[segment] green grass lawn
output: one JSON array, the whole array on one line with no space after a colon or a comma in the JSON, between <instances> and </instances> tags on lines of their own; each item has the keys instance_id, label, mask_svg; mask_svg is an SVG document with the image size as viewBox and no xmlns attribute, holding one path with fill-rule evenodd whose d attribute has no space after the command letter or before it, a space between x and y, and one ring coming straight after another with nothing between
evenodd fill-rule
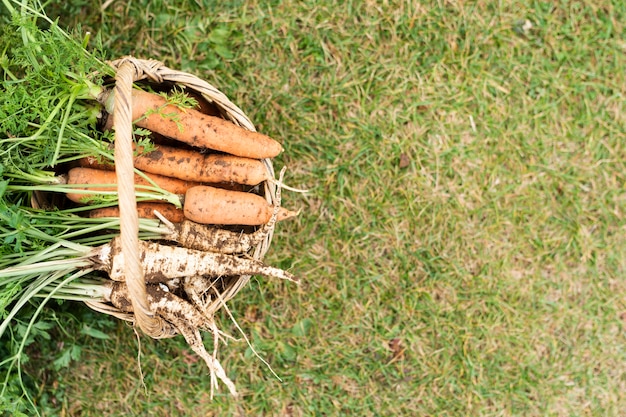
<instances>
[{"instance_id":1,"label":"green grass lawn","mask_svg":"<svg viewBox=\"0 0 626 417\"><path fill-rule=\"evenodd\" d=\"M319 416L618 416L626 410L626 175L626 3L619 1L518 2L514 1L306 1L115 1L101 12L101 2L84 0L47 5L48 14L100 36L112 58L128 54L157 59L212 82L244 109L261 131L283 142L286 151L274 163L286 167L288 184L310 190L309 194L284 193L285 206L303 211L297 219L280 224L266 261L301 276L302 286L256 277L228 306L265 364L255 356L225 311L219 317L221 329L241 339L220 347L220 359L243 396L235 402L224 388L210 401L208 371L181 338L157 341L135 335L130 326L73 304L60 306L63 312L74 311L77 320L64 323L54 340L32 345L27 370L35 399L43 415L78 416L256 415ZM67 366L56 362L69 346L78 346L81 354ZM89 337L92 329L103 331L109 339Z\"/></svg>"}]
</instances>

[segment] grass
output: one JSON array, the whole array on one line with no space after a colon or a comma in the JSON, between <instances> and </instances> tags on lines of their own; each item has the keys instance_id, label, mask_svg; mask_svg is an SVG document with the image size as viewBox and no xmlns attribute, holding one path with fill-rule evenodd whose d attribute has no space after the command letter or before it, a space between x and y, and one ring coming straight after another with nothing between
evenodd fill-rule
<instances>
[{"instance_id":1,"label":"grass","mask_svg":"<svg viewBox=\"0 0 626 417\"><path fill-rule=\"evenodd\" d=\"M312 189L308 195L284 195L288 207L303 209L300 218L280 225L267 261L302 276L303 286L255 278L229 306L253 345L281 378L277 379L242 340L221 348L221 361L244 396L237 403L224 394L210 401L208 372L180 338L156 341L141 336L141 379L137 365L137 337L127 325L73 306L86 319L67 322L55 341L32 353L29 370L42 414L74 416L161 415L257 415L618 416L626 407L626 339L624 335L626 282L624 97L626 92L626 5L618 1L519 2L515 1L431 2L230 1L214 2L117 1L101 12L97 1L49 4L48 14L61 14L63 23L99 33L113 56L153 57L212 82L244 109L261 131L282 141L286 151L275 163L288 166L289 184ZM81 346L80 358L57 370L49 365L69 345ZM109 336L99 340L82 331L85 321ZM224 313L220 325L234 336L239 334Z\"/></svg>"}]
</instances>

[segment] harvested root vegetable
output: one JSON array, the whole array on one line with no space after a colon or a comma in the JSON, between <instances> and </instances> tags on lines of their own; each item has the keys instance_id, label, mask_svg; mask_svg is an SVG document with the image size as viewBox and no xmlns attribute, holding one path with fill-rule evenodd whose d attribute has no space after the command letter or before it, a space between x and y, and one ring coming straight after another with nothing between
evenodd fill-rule
<instances>
[{"instance_id":1,"label":"harvested root vegetable","mask_svg":"<svg viewBox=\"0 0 626 417\"><path fill-rule=\"evenodd\" d=\"M177 224L182 222L185 220L183 211L172 204L164 203L141 202L137 204L137 212L139 218L152 219L160 218L155 213L155 211L161 214L161 216L173 224ZM89 212L89 217L94 218L119 217L119 206L113 206L111 207L107 207L94 209Z\"/></svg>"},{"instance_id":2,"label":"harvested root vegetable","mask_svg":"<svg viewBox=\"0 0 626 417\"><path fill-rule=\"evenodd\" d=\"M211 373L212 378L216 377L224 383L233 397L238 395L234 384L226 374L216 357L209 355L205 348L201 337L198 331L200 329L214 332L214 338L218 338L215 324L211 318L205 315L193 305L182 298L177 296L159 284L148 284L146 288L147 300L153 312L173 325L186 340L194 352L200 356L206 363ZM129 313L133 312L132 303L129 296L128 288L125 282L108 281L100 290L104 300L109 302L121 311ZM211 389L216 386L214 381Z\"/></svg>"},{"instance_id":3,"label":"harvested root vegetable","mask_svg":"<svg viewBox=\"0 0 626 417\"><path fill-rule=\"evenodd\" d=\"M134 166L141 171L179 179L201 183L233 183L245 185L257 185L262 182L273 180L264 165L260 160L229 155L217 154L206 154L196 151L176 148L159 144L156 149L150 152L142 153L134 158ZM81 166L99 169L115 170L114 164L100 161L92 156L80 159Z\"/></svg>"},{"instance_id":4,"label":"harvested root vegetable","mask_svg":"<svg viewBox=\"0 0 626 417\"><path fill-rule=\"evenodd\" d=\"M232 182L245 185L255 185L270 179L268 172L264 165L260 160L229 155L209 154L204 154L194 151L174 148L166 146L158 146L156 150L135 157L134 162L136 168L142 171L195 182L206 183Z\"/></svg>"},{"instance_id":5,"label":"harvested root vegetable","mask_svg":"<svg viewBox=\"0 0 626 417\"><path fill-rule=\"evenodd\" d=\"M283 149L279 142L263 134L245 129L219 117L206 115L194 109L182 109L169 103L165 97L145 91L134 89L132 97L132 107L134 123L138 126L188 144L194 147L211 149L237 156L256 159L271 158L275 157L281 153ZM113 113L112 109L107 104L107 112ZM104 98L105 103L112 100Z\"/></svg>"},{"instance_id":6,"label":"harvested root vegetable","mask_svg":"<svg viewBox=\"0 0 626 417\"><path fill-rule=\"evenodd\" d=\"M164 245L154 242L139 241L139 248L143 271L146 282L165 282L172 279L188 276L200 275L213 276L260 275L298 282L297 278L288 272L266 265L260 261L228 254L201 251ZM99 247L90 258L93 263L93 268L107 272L112 279L121 279L124 275L123 271L124 261L120 248L120 240L117 236L109 244Z\"/></svg>"},{"instance_id":7,"label":"harvested root vegetable","mask_svg":"<svg viewBox=\"0 0 626 417\"><path fill-rule=\"evenodd\" d=\"M185 220L179 223L173 223L159 213L155 213L163 222L168 231L164 236L165 239L177 242L182 247L204 251L224 253L224 254L247 253L255 246L272 233L281 211L281 190L278 188L270 220L265 224L253 233L235 232L217 227L199 224L189 220Z\"/></svg>"},{"instance_id":8,"label":"harvested root vegetable","mask_svg":"<svg viewBox=\"0 0 626 417\"><path fill-rule=\"evenodd\" d=\"M204 346L202 337L198 329L190 325L183 319L175 315L167 316L169 321L173 323L184 337L187 343L197 355L201 357L205 362L211 373L211 397L212 399L214 391L217 387L216 377L226 385L231 395L236 398L238 395L235 385L228 376L216 357L215 350L213 355L209 355ZM214 332L215 341L217 337Z\"/></svg>"},{"instance_id":9,"label":"harvested root vegetable","mask_svg":"<svg viewBox=\"0 0 626 417\"><path fill-rule=\"evenodd\" d=\"M221 189L208 186L197 186L189 189L185 195L183 208L186 218L195 222L203 224L226 225L246 225L255 226L264 224L269 222L272 216L273 208L263 197L255 194ZM278 214L278 220L283 220L295 216L297 213L281 208Z\"/></svg>"},{"instance_id":10,"label":"harvested root vegetable","mask_svg":"<svg viewBox=\"0 0 626 417\"><path fill-rule=\"evenodd\" d=\"M225 254L246 253L263 240L268 234L273 226L269 226L271 222L269 222L257 231L250 233L236 232L216 227L199 224L188 220L184 220L179 223L173 223L169 222L164 226L168 228L169 233L164 235L164 239L176 242L183 247L202 251L217 252Z\"/></svg>"},{"instance_id":11,"label":"harvested root vegetable","mask_svg":"<svg viewBox=\"0 0 626 417\"><path fill-rule=\"evenodd\" d=\"M116 166L112 163L99 161L98 158L90 156L90 157L81 158L78 162L81 167L101 170L114 171ZM236 191L246 191L250 189L250 185L241 184L228 180L230 181L214 182L203 182L203 185L207 185L219 188ZM144 172L150 173L150 171L145 170ZM234 158L247 159L245 158L234 157ZM134 167L139 169L137 165ZM232 178L236 178L236 176Z\"/></svg>"},{"instance_id":12,"label":"harvested root vegetable","mask_svg":"<svg viewBox=\"0 0 626 417\"><path fill-rule=\"evenodd\" d=\"M193 305L182 298L174 294L169 288L165 287L160 283L154 284L155 283L146 285L146 291L147 299L150 305L150 309L164 318L172 314L176 314L180 317L184 317L189 324L199 329L204 330L211 331L211 324L203 314ZM112 305L124 312L133 312L132 304L129 295L127 285L125 281L108 281L103 289L104 301L111 302Z\"/></svg>"},{"instance_id":13,"label":"harvested root vegetable","mask_svg":"<svg viewBox=\"0 0 626 417\"><path fill-rule=\"evenodd\" d=\"M67 183L71 185L85 185L85 187L77 187L76 190L84 190L90 192L75 192L67 193L68 199L78 203L88 203L104 191L112 192L116 191L117 178L114 171L101 170L89 168L76 167L70 170L67 175ZM151 174L146 176L151 179L160 188L174 194L185 194L191 187L198 186L198 183L157 175ZM136 186L151 187L155 187L147 180L136 173L134 181Z\"/></svg>"}]
</instances>

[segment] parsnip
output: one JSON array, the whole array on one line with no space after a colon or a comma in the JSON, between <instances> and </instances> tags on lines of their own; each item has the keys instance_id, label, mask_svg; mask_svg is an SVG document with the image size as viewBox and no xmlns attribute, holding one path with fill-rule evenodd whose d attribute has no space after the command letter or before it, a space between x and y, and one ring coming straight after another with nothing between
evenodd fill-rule
<instances>
[{"instance_id":1,"label":"parsnip","mask_svg":"<svg viewBox=\"0 0 626 417\"><path fill-rule=\"evenodd\" d=\"M298 280L294 275L275 267L268 266L260 261L228 254L207 252L191 249L169 246L153 242L140 241L140 257L146 282L158 283L188 276L201 275L214 276L260 275L298 282ZM109 243L99 248L92 258L93 268L107 272L113 280L122 280L124 260L118 236Z\"/></svg>"}]
</instances>

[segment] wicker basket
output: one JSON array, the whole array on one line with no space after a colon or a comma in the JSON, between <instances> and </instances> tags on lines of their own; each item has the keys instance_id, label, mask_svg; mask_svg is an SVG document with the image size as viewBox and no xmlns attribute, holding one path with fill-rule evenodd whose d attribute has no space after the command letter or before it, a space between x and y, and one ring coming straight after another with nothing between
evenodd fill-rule
<instances>
[{"instance_id":1,"label":"wicker basket","mask_svg":"<svg viewBox=\"0 0 626 417\"><path fill-rule=\"evenodd\" d=\"M134 83L148 83L152 88L168 90L176 86L184 88L211 106L225 119L248 130L254 131L255 127L243 111L229 100L225 95L212 85L190 74L168 68L161 62L154 60L143 60L130 57L124 57L109 64L116 69L115 86L115 118L116 165L125 163L118 155L118 147L127 146L123 151L132 154L131 143L132 122L129 97ZM150 312L145 301L145 285L142 274L135 273L140 270L138 257L133 254L132 240L137 240L137 220L134 216L134 224L124 225L128 217L122 212L124 200L121 189L123 181L134 193L134 185L123 179L118 176L120 204L120 218L122 222L120 235L122 240L126 239L131 242L131 246L122 247L127 270L136 272L127 272L126 278L133 307L134 314L123 312L109 304L97 302L87 302L89 306L98 311L138 324L144 332L154 338L171 337L178 333L174 327L161 322ZM220 296L206 305L206 312L213 313L231 299L249 282L249 275L226 278L220 290ZM266 198L269 204L274 205L277 198L277 184L266 181L253 190ZM269 248L273 234L273 230L247 255L261 261ZM271 178L275 177L272 161L264 158L263 162ZM136 203L133 196L127 212L136 211ZM132 170L132 157L128 157L126 164L126 168Z\"/></svg>"}]
</instances>

